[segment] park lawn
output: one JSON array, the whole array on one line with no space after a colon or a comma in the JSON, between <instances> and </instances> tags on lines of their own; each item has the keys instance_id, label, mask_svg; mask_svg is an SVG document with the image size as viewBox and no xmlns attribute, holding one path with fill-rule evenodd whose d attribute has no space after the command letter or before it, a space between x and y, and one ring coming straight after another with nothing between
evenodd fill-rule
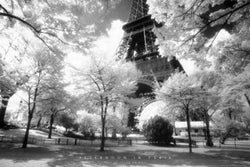
<instances>
[{"instance_id":1,"label":"park lawn","mask_svg":"<svg viewBox=\"0 0 250 167\"><path fill-rule=\"evenodd\" d=\"M218 148L218 147L210 149L202 147L194 148L192 154L188 153L188 149L186 146L166 147L160 147L141 144L136 144L132 146L120 147L107 147L105 152L100 152L98 147L54 145L31 145L26 149L22 149L20 144L0 143L0 167L74 167L97 166L146 166L150 167L159 166L236 166L250 166L250 149Z\"/></svg>"},{"instance_id":2,"label":"park lawn","mask_svg":"<svg viewBox=\"0 0 250 167\"><path fill-rule=\"evenodd\" d=\"M27 149L21 149L21 144L5 143L0 143L0 167L68 167L103 166L147 166L151 167L156 166L250 166L250 149L249 141L246 141L247 143L242 142L241 148L240 145L235 149L232 144L228 146L224 146L221 148L217 147L211 148L204 148L201 144L199 147L193 148L193 154L188 153L187 145L181 145L179 144L175 147L160 147L148 145L145 143L135 143L131 146L124 146L110 145L107 147L105 152L100 152L97 144L93 145L87 144L83 146L46 144L36 145L29 144ZM19 129L15 130L4 131L4 135L23 136L25 130ZM42 138L46 138L48 134L41 131L35 130L31 130L30 137Z\"/></svg>"},{"instance_id":3,"label":"park lawn","mask_svg":"<svg viewBox=\"0 0 250 167\"><path fill-rule=\"evenodd\" d=\"M24 136L26 129L24 128L20 128L16 129L2 130L0 129L1 134L7 136L21 137L25 137ZM29 132L29 137L32 138L46 138L48 137L48 133L45 132L40 130L34 129L30 129ZM52 134L52 138L55 137L55 138L59 137L58 133L53 132Z\"/></svg>"}]
</instances>

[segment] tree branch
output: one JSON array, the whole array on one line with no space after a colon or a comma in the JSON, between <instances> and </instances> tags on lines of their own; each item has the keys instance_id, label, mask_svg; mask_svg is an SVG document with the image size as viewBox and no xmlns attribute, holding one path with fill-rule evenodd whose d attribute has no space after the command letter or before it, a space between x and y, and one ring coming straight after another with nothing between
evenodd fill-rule
<instances>
[{"instance_id":1,"label":"tree branch","mask_svg":"<svg viewBox=\"0 0 250 167\"><path fill-rule=\"evenodd\" d=\"M31 28L32 32L33 30L34 32L39 34L41 31L36 28L32 25L26 21L22 19L19 17L13 15L9 13L4 13L0 12L0 16L5 16L6 17L13 18L21 22Z\"/></svg>"},{"instance_id":2,"label":"tree branch","mask_svg":"<svg viewBox=\"0 0 250 167\"><path fill-rule=\"evenodd\" d=\"M183 44L187 43L189 41L194 38L199 34L210 25L215 22L229 15L229 16L226 21L227 22L231 16L232 14L241 9L249 5L250 5L250 2L248 2L232 10L227 12L220 16L214 19L209 21L203 26L199 29L199 31L186 40L185 41Z\"/></svg>"},{"instance_id":3,"label":"tree branch","mask_svg":"<svg viewBox=\"0 0 250 167\"><path fill-rule=\"evenodd\" d=\"M9 14L8 10L5 8L0 4L0 8L4 10L3 11L8 14Z\"/></svg>"}]
</instances>

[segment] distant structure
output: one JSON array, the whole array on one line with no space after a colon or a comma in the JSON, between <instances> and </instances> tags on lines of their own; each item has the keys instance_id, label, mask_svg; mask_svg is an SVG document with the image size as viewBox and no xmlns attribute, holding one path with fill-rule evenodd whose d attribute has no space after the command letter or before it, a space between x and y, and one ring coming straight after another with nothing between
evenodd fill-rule
<instances>
[{"instance_id":1,"label":"distant structure","mask_svg":"<svg viewBox=\"0 0 250 167\"><path fill-rule=\"evenodd\" d=\"M169 77L176 69L183 70L182 66L179 62L175 57L170 61L168 61L168 57L162 57L158 51L158 47L155 43L156 37L152 30L155 27L159 27L162 25L153 20L148 13L149 8L145 0L132 0L131 9L129 17L128 22L123 26L124 34L123 38L116 53L117 59L124 59L128 61L135 61L138 69L142 71L143 76L138 82L138 89L134 96L137 97L145 97L145 102L141 105L145 106L151 102L155 97L153 93L153 88L156 81L161 83ZM134 115L131 112L130 116ZM128 125L131 127L134 125Z\"/></svg>"}]
</instances>

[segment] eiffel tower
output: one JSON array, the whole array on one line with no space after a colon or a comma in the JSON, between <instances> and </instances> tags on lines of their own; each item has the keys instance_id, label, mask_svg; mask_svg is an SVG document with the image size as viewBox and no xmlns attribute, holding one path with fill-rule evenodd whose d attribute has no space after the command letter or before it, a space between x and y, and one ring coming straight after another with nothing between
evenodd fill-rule
<instances>
[{"instance_id":1,"label":"eiffel tower","mask_svg":"<svg viewBox=\"0 0 250 167\"><path fill-rule=\"evenodd\" d=\"M143 73L143 77L139 79L138 84L138 89L135 94L135 97L144 97L145 99L144 106L150 103L155 97L153 93L153 89L156 82L161 83L169 77L176 69L183 70L182 66L179 62L175 57L170 61L168 61L168 57L163 57L159 54L158 47L155 43L156 37L153 32L153 28L163 26L151 18L152 17L148 13L149 6L147 5L146 0L131 0L131 7L128 22L123 26L124 34L118 49L117 50L116 55L118 59L124 59L127 61L135 61L138 69Z\"/></svg>"}]
</instances>

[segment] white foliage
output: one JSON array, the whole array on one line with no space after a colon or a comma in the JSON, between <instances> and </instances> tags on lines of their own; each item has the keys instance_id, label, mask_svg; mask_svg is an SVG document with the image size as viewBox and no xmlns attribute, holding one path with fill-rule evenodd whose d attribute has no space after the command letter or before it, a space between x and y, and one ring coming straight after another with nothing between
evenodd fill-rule
<instances>
[{"instance_id":1,"label":"white foliage","mask_svg":"<svg viewBox=\"0 0 250 167\"><path fill-rule=\"evenodd\" d=\"M235 2L234 7L222 8L220 5L227 2L224 0L205 0L207 1L199 0L190 0L186 1L182 0L181 1L173 0L148 0L147 2L149 5L149 12L152 16L157 22L165 24L160 28L156 28L159 30L155 30L160 50L160 52L163 56L167 56L172 55L177 57L178 59L183 58L189 58L195 61L202 67L206 66L207 67L211 66L211 63L214 59L211 60L209 57L218 55L218 53L213 55L210 52L216 44L215 43L221 38L217 33L211 34L214 36L204 35L208 33L209 28L214 29L209 26L214 26L218 27L221 25L222 29L224 24L233 22L234 25L237 29L236 34L241 31L244 27L248 27L249 23L249 5L247 1L242 1L242 0ZM241 10L237 10L237 7L244 7L245 8L238 8ZM246 34L243 38L247 38ZM206 16L207 13L210 16Z\"/></svg>"},{"instance_id":2,"label":"white foliage","mask_svg":"<svg viewBox=\"0 0 250 167\"><path fill-rule=\"evenodd\" d=\"M193 103L194 103L196 99L200 97L203 92L201 90L201 82L195 75L189 76L188 77L185 73L179 72L181 73L176 73L170 76L167 81L164 82L161 88L155 90L156 93L158 98L165 101L173 112L177 110L177 109L186 110L186 107L190 108Z\"/></svg>"},{"instance_id":3,"label":"white foliage","mask_svg":"<svg viewBox=\"0 0 250 167\"><path fill-rule=\"evenodd\" d=\"M74 77L73 82L77 84L76 86L77 94L82 94L89 93L95 100L100 101L100 96L107 97L112 101L120 96L127 95L135 91L137 80L140 76L140 72L136 69L135 64L129 62L117 61L113 59L99 56L90 56L85 59L85 66L81 69L76 72Z\"/></svg>"},{"instance_id":4,"label":"white foliage","mask_svg":"<svg viewBox=\"0 0 250 167\"><path fill-rule=\"evenodd\" d=\"M224 101L240 100L246 95L249 96L250 94L250 72L249 74L250 69L250 65L248 65L243 72L236 76L228 75L225 78L222 92L221 93L222 98L223 96Z\"/></svg>"},{"instance_id":5,"label":"white foliage","mask_svg":"<svg viewBox=\"0 0 250 167\"><path fill-rule=\"evenodd\" d=\"M246 50L250 50L250 40L244 40L243 42L242 40L241 47L241 48Z\"/></svg>"}]
</instances>

